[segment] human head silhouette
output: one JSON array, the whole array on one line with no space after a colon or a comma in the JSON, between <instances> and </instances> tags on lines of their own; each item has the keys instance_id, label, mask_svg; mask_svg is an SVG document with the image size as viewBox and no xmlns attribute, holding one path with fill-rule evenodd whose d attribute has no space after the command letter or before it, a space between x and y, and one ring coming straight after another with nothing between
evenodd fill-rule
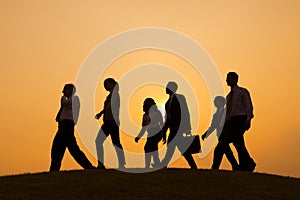
<instances>
[{"instance_id":1,"label":"human head silhouette","mask_svg":"<svg viewBox=\"0 0 300 200\"><path fill-rule=\"evenodd\" d=\"M157 108L155 101L151 98L146 98L144 101L143 107L143 111L148 114L150 111L150 110L154 109L158 109Z\"/></svg>"},{"instance_id":2,"label":"human head silhouette","mask_svg":"<svg viewBox=\"0 0 300 200\"><path fill-rule=\"evenodd\" d=\"M176 93L176 92L178 88L178 86L176 82L172 81L168 82L168 83L166 87L166 93L170 95Z\"/></svg>"},{"instance_id":3,"label":"human head silhouette","mask_svg":"<svg viewBox=\"0 0 300 200\"><path fill-rule=\"evenodd\" d=\"M108 78L106 79L105 79L104 83L104 87L107 91L111 92L115 89L117 89L118 92L118 83L112 78Z\"/></svg>"},{"instance_id":4,"label":"human head silhouette","mask_svg":"<svg viewBox=\"0 0 300 200\"><path fill-rule=\"evenodd\" d=\"M233 87L237 85L239 76L238 75L236 72L229 72L227 75L226 81L228 86Z\"/></svg>"},{"instance_id":5,"label":"human head silhouette","mask_svg":"<svg viewBox=\"0 0 300 200\"><path fill-rule=\"evenodd\" d=\"M224 108L224 107L226 103L226 101L224 97L222 96L216 96L214 100L214 104L216 108Z\"/></svg>"},{"instance_id":6,"label":"human head silhouette","mask_svg":"<svg viewBox=\"0 0 300 200\"><path fill-rule=\"evenodd\" d=\"M65 96L69 98L70 97L76 93L76 86L75 88L74 84L65 84L62 92L64 95Z\"/></svg>"}]
</instances>

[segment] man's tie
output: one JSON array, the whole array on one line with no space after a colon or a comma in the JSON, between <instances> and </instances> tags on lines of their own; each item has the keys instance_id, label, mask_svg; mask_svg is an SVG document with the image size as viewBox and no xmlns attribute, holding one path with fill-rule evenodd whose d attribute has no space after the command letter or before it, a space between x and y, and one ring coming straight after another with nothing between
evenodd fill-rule
<instances>
[{"instance_id":1,"label":"man's tie","mask_svg":"<svg viewBox=\"0 0 300 200\"><path fill-rule=\"evenodd\" d=\"M169 100L169 104L167 110L168 108L167 112L168 118L171 119L171 106L174 95L173 95L171 96L170 96Z\"/></svg>"},{"instance_id":2,"label":"man's tie","mask_svg":"<svg viewBox=\"0 0 300 200\"><path fill-rule=\"evenodd\" d=\"M230 117L232 112L232 105L233 93L232 91L227 95L226 100L226 117L227 121L229 118L227 117Z\"/></svg>"}]
</instances>

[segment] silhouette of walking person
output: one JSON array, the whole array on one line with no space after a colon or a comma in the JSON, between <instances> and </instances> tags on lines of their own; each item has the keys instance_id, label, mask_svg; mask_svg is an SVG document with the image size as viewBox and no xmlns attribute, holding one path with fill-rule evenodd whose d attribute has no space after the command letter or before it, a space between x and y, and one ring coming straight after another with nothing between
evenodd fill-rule
<instances>
[{"instance_id":1,"label":"silhouette of walking person","mask_svg":"<svg viewBox=\"0 0 300 200\"><path fill-rule=\"evenodd\" d=\"M51 153L51 162L50 171L60 171L61 163L66 149L67 147L70 153L80 166L81 166L85 169L91 169L95 168L80 149L76 141L74 134L74 127L77 122L79 114L80 104L79 98L75 95L76 89L73 84L66 84L63 89L63 95L61 98L61 107L56 117L56 121L58 122L58 130L53 141Z\"/></svg>"},{"instance_id":2,"label":"silhouette of walking person","mask_svg":"<svg viewBox=\"0 0 300 200\"><path fill-rule=\"evenodd\" d=\"M143 111L145 112L143 116L142 123L142 128L139 133L137 137L135 138L135 142L138 142L141 137L142 137L147 130L148 134L147 139L145 146L144 145L145 157L145 168L150 168L151 159L152 157L154 162L152 166L155 167L153 168L159 167L160 162L158 152L158 143L162 140L162 136L161 131L163 124L163 120L161 112L159 111L155 102L152 98L146 98L143 105Z\"/></svg>"},{"instance_id":3,"label":"silhouette of walking person","mask_svg":"<svg viewBox=\"0 0 300 200\"><path fill-rule=\"evenodd\" d=\"M217 136L219 139L222 130L225 119L226 113L225 108L226 100L225 98L221 96L217 96L214 100L214 104L217 109L214 115L210 126L206 132L202 135L202 140L204 140L215 130L216 130ZM233 170L238 170L239 168L239 166L229 145L228 144L227 148L224 148L224 152L231 165Z\"/></svg>"},{"instance_id":4,"label":"silhouette of walking person","mask_svg":"<svg viewBox=\"0 0 300 200\"><path fill-rule=\"evenodd\" d=\"M214 169L218 169L220 165L223 155L225 151L228 147L230 143L233 143L237 151L239 160L239 170L246 171L254 171L256 164L249 154L245 146L244 138L244 134L250 127L253 116L253 107L251 99L250 94L247 89L238 86L238 74L234 72L229 72L226 79L227 85L231 87L231 92L226 96L227 101L226 106L226 117L224 127L214 152L214 158L212 168Z\"/></svg>"},{"instance_id":5,"label":"silhouette of walking person","mask_svg":"<svg viewBox=\"0 0 300 200\"><path fill-rule=\"evenodd\" d=\"M95 118L98 119L103 115L103 124L100 129L97 136L95 141L96 145L98 160L98 164L97 168L101 169L105 169L104 162L104 153L103 144L107 137L110 135L118 157L119 168L125 168L125 158L123 148L120 142L119 126L120 124L119 115L120 105L119 86L117 82L112 78L107 78L104 82L104 87L109 93L105 100L103 110L97 114L96 114Z\"/></svg>"},{"instance_id":6,"label":"silhouette of walking person","mask_svg":"<svg viewBox=\"0 0 300 200\"><path fill-rule=\"evenodd\" d=\"M167 149L166 154L164 158L161 163L163 167L168 165L174 153L176 148L183 138L183 134L190 134L191 130L190 115L185 97L181 94L176 93L178 86L176 82L171 81L167 84L166 88L166 92L169 96L169 98L165 105L166 115L166 120L162 130L163 139L163 143L166 144L166 133L169 128L170 131L167 140ZM184 157L187 161L189 165L192 169L198 169L192 155L184 152L181 152Z\"/></svg>"}]
</instances>

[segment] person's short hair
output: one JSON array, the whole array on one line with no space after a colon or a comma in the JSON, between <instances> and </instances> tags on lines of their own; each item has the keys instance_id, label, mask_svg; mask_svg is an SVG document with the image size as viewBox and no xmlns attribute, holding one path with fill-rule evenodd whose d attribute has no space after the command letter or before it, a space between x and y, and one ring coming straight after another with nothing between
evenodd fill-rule
<instances>
[{"instance_id":1,"label":"person's short hair","mask_svg":"<svg viewBox=\"0 0 300 200\"><path fill-rule=\"evenodd\" d=\"M71 84L65 84L63 90L64 93L65 91L70 89L70 90L74 91L72 92L73 96L76 92L76 88L75 85L70 83Z\"/></svg>"},{"instance_id":2,"label":"person's short hair","mask_svg":"<svg viewBox=\"0 0 300 200\"><path fill-rule=\"evenodd\" d=\"M119 85L117 81L114 81L116 80L112 78L108 78L104 80L104 84L112 83L114 87L115 90L118 91L119 91Z\"/></svg>"},{"instance_id":3,"label":"person's short hair","mask_svg":"<svg viewBox=\"0 0 300 200\"><path fill-rule=\"evenodd\" d=\"M107 78L106 80L105 78L104 84L109 83L111 83L116 84L117 82L112 78Z\"/></svg>"},{"instance_id":4,"label":"person's short hair","mask_svg":"<svg viewBox=\"0 0 300 200\"><path fill-rule=\"evenodd\" d=\"M239 77L237 73L235 72L230 72L226 75L231 77L237 82Z\"/></svg>"},{"instance_id":5,"label":"person's short hair","mask_svg":"<svg viewBox=\"0 0 300 200\"><path fill-rule=\"evenodd\" d=\"M222 96L216 96L214 100L216 102L220 104L220 106L225 106L226 102L226 99Z\"/></svg>"},{"instance_id":6,"label":"person's short hair","mask_svg":"<svg viewBox=\"0 0 300 200\"><path fill-rule=\"evenodd\" d=\"M169 81L171 82L168 82L167 87L169 89L174 93L177 91L178 87L177 83L173 81Z\"/></svg>"}]
</instances>

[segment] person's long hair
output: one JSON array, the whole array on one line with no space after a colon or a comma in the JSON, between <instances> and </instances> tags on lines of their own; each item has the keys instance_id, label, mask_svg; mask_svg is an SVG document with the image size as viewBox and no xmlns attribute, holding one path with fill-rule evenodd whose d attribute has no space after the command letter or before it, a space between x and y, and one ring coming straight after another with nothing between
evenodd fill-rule
<instances>
[{"instance_id":1,"label":"person's long hair","mask_svg":"<svg viewBox=\"0 0 300 200\"><path fill-rule=\"evenodd\" d=\"M144 101L143 107L143 111L147 114L149 114L151 108L151 111L158 111L158 108L155 102L152 98L146 98Z\"/></svg>"}]
</instances>

